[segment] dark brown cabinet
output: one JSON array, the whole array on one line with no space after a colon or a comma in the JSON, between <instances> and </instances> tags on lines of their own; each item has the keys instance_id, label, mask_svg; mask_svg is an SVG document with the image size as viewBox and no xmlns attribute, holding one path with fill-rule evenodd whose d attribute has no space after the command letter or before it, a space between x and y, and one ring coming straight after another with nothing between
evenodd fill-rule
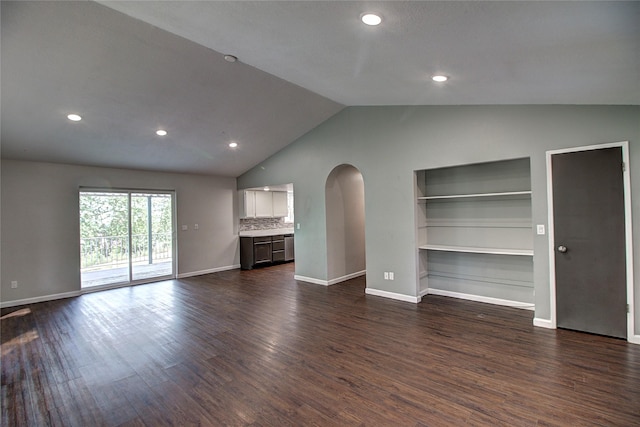
<instances>
[{"instance_id":1,"label":"dark brown cabinet","mask_svg":"<svg viewBox=\"0 0 640 427\"><path fill-rule=\"evenodd\" d=\"M272 243L270 237L257 237L253 239L253 260L254 264L267 263L272 262Z\"/></svg>"},{"instance_id":2,"label":"dark brown cabinet","mask_svg":"<svg viewBox=\"0 0 640 427\"><path fill-rule=\"evenodd\" d=\"M284 241L284 235L277 235L272 237L272 262L279 262L285 260Z\"/></svg>"},{"instance_id":3,"label":"dark brown cabinet","mask_svg":"<svg viewBox=\"0 0 640 427\"><path fill-rule=\"evenodd\" d=\"M244 270L249 270L257 266L293 260L293 235L284 235L280 235L251 237L240 236L240 248L241 268Z\"/></svg>"}]
</instances>

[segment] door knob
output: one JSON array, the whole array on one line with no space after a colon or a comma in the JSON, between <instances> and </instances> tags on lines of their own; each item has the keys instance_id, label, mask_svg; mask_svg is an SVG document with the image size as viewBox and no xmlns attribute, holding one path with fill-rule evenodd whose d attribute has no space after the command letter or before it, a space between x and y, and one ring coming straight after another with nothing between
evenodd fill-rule
<instances>
[{"instance_id":1,"label":"door knob","mask_svg":"<svg viewBox=\"0 0 640 427\"><path fill-rule=\"evenodd\" d=\"M567 251L567 247L562 245L561 245L557 247L558 252L562 253L566 253Z\"/></svg>"}]
</instances>

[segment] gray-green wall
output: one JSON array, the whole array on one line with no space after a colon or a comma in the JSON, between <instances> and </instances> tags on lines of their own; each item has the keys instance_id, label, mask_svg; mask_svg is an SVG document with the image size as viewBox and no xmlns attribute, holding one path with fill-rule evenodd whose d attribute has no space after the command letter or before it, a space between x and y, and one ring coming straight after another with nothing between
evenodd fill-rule
<instances>
[{"instance_id":1,"label":"gray-green wall","mask_svg":"<svg viewBox=\"0 0 640 427\"><path fill-rule=\"evenodd\" d=\"M330 172L339 164L351 164L361 171L365 184L367 288L416 297L417 287L414 182L414 170L525 157L531 158L533 224L547 224L546 151L550 150L629 140L632 190L640 188L640 107L636 106L432 106L348 107L281 151L238 178L238 189L293 182L295 190L295 222L301 224L296 233L296 275L327 281L325 197L325 182ZM548 236L534 236L534 278L536 318L550 319L550 305ZM640 303L640 197L633 197L635 293L636 313ZM383 271L395 271L395 281L383 281ZM636 331L640 330L640 315L636 314Z\"/></svg>"},{"instance_id":2,"label":"gray-green wall","mask_svg":"<svg viewBox=\"0 0 640 427\"><path fill-rule=\"evenodd\" d=\"M236 179L211 176L152 172L6 160L1 161L1 300L3 305L11 305L14 301L46 299L51 296L72 295L80 291L79 187L175 190L178 226L177 237L178 249L177 272L180 277L239 266L236 199ZM14 280L18 281L18 288L12 290L9 283ZM180 225L187 225L189 230L181 231ZM193 229L197 222L199 230Z\"/></svg>"},{"instance_id":3,"label":"gray-green wall","mask_svg":"<svg viewBox=\"0 0 640 427\"><path fill-rule=\"evenodd\" d=\"M326 209L327 231L327 278L329 282L343 280L364 271L366 267L365 252L365 236L364 185L362 176L356 168L346 165L341 165L332 171L326 182Z\"/></svg>"}]
</instances>

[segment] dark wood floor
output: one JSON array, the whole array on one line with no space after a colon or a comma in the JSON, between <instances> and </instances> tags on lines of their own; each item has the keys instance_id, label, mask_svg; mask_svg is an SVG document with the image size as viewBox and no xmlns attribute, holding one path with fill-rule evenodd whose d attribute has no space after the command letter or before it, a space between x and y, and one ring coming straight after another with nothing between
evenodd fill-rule
<instances>
[{"instance_id":1,"label":"dark wood floor","mask_svg":"<svg viewBox=\"0 0 640 427\"><path fill-rule=\"evenodd\" d=\"M75 298L2 310L2 426L117 426L209 425L214 426L340 426L359 425L382 426L586 426L640 426L640 348L624 341L568 331L533 328L532 312L432 296L417 305L364 295L364 278L329 287L293 281L293 264L251 271L230 271L193 278L99 292Z\"/></svg>"}]
</instances>

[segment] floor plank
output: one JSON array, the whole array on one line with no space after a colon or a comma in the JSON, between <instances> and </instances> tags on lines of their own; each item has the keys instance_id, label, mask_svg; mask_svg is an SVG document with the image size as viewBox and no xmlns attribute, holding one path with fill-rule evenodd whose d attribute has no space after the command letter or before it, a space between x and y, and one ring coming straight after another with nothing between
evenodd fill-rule
<instances>
[{"instance_id":1,"label":"floor plank","mask_svg":"<svg viewBox=\"0 0 640 427\"><path fill-rule=\"evenodd\" d=\"M453 426L623 426L640 425L640 348L621 340L569 331L533 328L532 312L429 295L418 305L364 295L364 277L326 288L293 280L293 263L248 271L237 270L87 294L76 298L2 309L2 426L169 426L180 425L217 426Z\"/></svg>"}]
</instances>

